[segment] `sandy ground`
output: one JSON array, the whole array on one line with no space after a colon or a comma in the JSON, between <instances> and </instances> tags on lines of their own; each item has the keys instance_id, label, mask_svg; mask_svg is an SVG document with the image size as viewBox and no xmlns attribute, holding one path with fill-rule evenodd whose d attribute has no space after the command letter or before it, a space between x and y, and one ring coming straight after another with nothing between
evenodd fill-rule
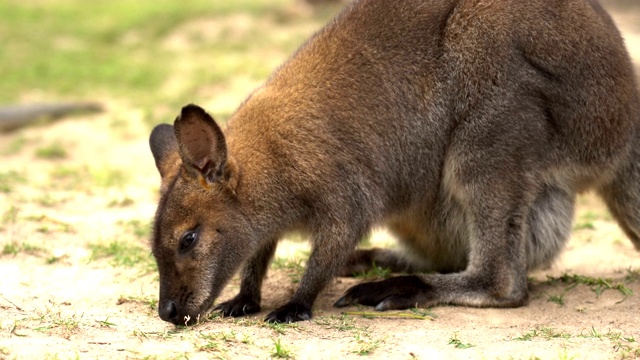
<instances>
[{"instance_id":1,"label":"sandy ground","mask_svg":"<svg viewBox=\"0 0 640 360\"><path fill-rule=\"evenodd\" d=\"M157 318L155 306L158 290L157 276L142 266L119 266L113 258L92 259L92 245L118 242L146 248L147 238L132 234L131 219L147 224L154 211L159 179L147 147L147 128L140 112L112 101L106 114L73 118L45 126L38 126L11 134L0 135L2 174L14 172L19 179L9 192L0 192L0 245L3 249L25 243L36 249L21 247L15 254L5 251L0 257L0 358L264 358L275 357L314 358L347 358L494 359L640 358L640 258L599 201L591 194L580 198L574 234L565 252L552 268L531 275L529 305L515 309L479 309L441 306L428 311L383 313L371 318L369 308L334 309L331 305L348 287L362 280L338 277L321 295L315 307L314 320L292 325L269 325L261 322L266 313L286 300L294 290L301 271L290 260L272 268L264 287L263 313L243 319L214 318L193 328L177 328ZM623 0L606 2L624 33L630 51L640 65L640 4ZM57 141L66 145L67 157L59 162L33 156L40 145ZM279 250L278 257L294 257L304 252L305 244L286 241ZM547 276L559 277L565 274L581 275L580 282L547 281ZM393 244L384 232L375 233L373 244ZM237 279L223 293L221 300L231 297L238 289ZM18 151L7 150L16 143L21 143Z\"/></svg>"}]
</instances>

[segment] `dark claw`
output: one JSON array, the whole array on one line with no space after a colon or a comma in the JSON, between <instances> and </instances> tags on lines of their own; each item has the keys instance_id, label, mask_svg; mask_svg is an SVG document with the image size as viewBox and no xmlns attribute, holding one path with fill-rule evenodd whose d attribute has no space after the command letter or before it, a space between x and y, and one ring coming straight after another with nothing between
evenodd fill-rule
<instances>
[{"instance_id":1,"label":"dark claw","mask_svg":"<svg viewBox=\"0 0 640 360\"><path fill-rule=\"evenodd\" d=\"M298 304L287 304L270 313L264 320L271 323L292 323L294 322L310 320L312 316L311 308L307 306Z\"/></svg>"},{"instance_id":2,"label":"dark claw","mask_svg":"<svg viewBox=\"0 0 640 360\"><path fill-rule=\"evenodd\" d=\"M246 297L242 297L239 295L226 302L224 302L215 306L214 311L218 311L224 316L238 317L260 312L261 309L259 303Z\"/></svg>"},{"instance_id":3,"label":"dark claw","mask_svg":"<svg viewBox=\"0 0 640 360\"><path fill-rule=\"evenodd\" d=\"M345 307L353 304L353 300L347 297L347 295L344 295L334 303L334 307Z\"/></svg>"}]
</instances>

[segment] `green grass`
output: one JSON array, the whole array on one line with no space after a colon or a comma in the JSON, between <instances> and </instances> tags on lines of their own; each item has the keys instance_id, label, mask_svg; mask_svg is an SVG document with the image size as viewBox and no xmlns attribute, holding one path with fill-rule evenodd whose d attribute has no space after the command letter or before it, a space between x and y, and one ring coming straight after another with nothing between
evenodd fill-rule
<instances>
[{"instance_id":1,"label":"green grass","mask_svg":"<svg viewBox=\"0 0 640 360\"><path fill-rule=\"evenodd\" d=\"M153 272L157 270L156 264L151 255L149 250L138 245L128 243L124 241L112 241L108 243L100 243L88 245L91 252L90 260L94 260L108 258L112 266L118 266L135 268L139 268L145 273Z\"/></svg>"},{"instance_id":2,"label":"green grass","mask_svg":"<svg viewBox=\"0 0 640 360\"><path fill-rule=\"evenodd\" d=\"M130 198L131 197L119 197L121 198L111 200L108 205L108 207L113 208L122 208L130 206L134 204L135 204L135 200Z\"/></svg>"},{"instance_id":3,"label":"green grass","mask_svg":"<svg viewBox=\"0 0 640 360\"><path fill-rule=\"evenodd\" d=\"M257 323L261 326L266 327L272 330L277 334L284 335L288 329L298 329L299 327L299 323L277 323L267 322L263 322L261 323Z\"/></svg>"},{"instance_id":4,"label":"green grass","mask_svg":"<svg viewBox=\"0 0 640 360\"><path fill-rule=\"evenodd\" d=\"M314 318L313 321L314 323L328 328L337 330L343 332L357 330L365 331L367 327L358 327L355 323L354 317L344 315L337 316L333 315L329 316Z\"/></svg>"},{"instance_id":5,"label":"green grass","mask_svg":"<svg viewBox=\"0 0 640 360\"><path fill-rule=\"evenodd\" d=\"M626 270L625 281L626 282L628 283L638 281L640 280L640 268L635 269L630 267Z\"/></svg>"},{"instance_id":6,"label":"green grass","mask_svg":"<svg viewBox=\"0 0 640 360\"><path fill-rule=\"evenodd\" d=\"M240 77L262 81L309 35L309 26L320 27L333 11L327 8L312 15L291 12L291 0L249 0L227 1L194 0L186 2L168 0L144 1L115 0L86 3L80 0L33 2L0 1L0 74L4 74L0 83L0 103L18 102L22 97L35 89L52 97L80 98L109 96L127 100L135 98L135 105L150 112L161 102L174 110L188 101L197 100L201 88L215 85L225 89ZM184 23L200 19L208 20L199 28L184 30ZM182 31L180 46L172 46L170 40L177 31ZM257 16L261 21L235 21L234 16ZM215 113L223 118L230 114L232 107ZM157 117L149 121L158 122Z\"/></svg>"},{"instance_id":7,"label":"green grass","mask_svg":"<svg viewBox=\"0 0 640 360\"><path fill-rule=\"evenodd\" d=\"M624 284L622 283L616 283L610 279L598 278L566 273L559 277L555 277L547 276L547 283L552 284L561 283L570 285L567 289L568 290L580 284L588 286L599 296L605 291L612 289L616 290L626 297L627 296L633 295L633 291Z\"/></svg>"},{"instance_id":8,"label":"green grass","mask_svg":"<svg viewBox=\"0 0 640 360\"><path fill-rule=\"evenodd\" d=\"M513 338L513 340L520 341L530 341L534 338L542 338L548 340L555 338L561 338L565 339L571 337L571 335L567 333L562 331L558 331L550 327L539 327L523 334L519 337Z\"/></svg>"},{"instance_id":9,"label":"green grass","mask_svg":"<svg viewBox=\"0 0 640 360\"><path fill-rule=\"evenodd\" d=\"M153 312L157 311L158 307L158 300L157 296L137 297L139 296L122 296L117 300L117 305L121 305L127 303L135 303L145 305L147 309Z\"/></svg>"},{"instance_id":10,"label":"green grass","mask_svg":"<svg viewBox=\"0 0 640 360\"><path fill-rule=\"evenodd\" d=\"M13 155L20 153L26 144L28 142L24 136L18 135L9 141L7 145L2 147L0 151L0 155L6 156Z\"/></svg>"},{"instance_id":11,"label":"green grass","mask_svg":"<svg viewBox=\"0 0 640 360\"><path fill-rule=\"evenodd\" d=\"M199 344L197 347L199 351L217 353L222 351L222 347L221 342L210 339L205 339L205 341Z\"/></svg>"},{"instance_id":12,"label":"green grass","mask_svg":"<svg viewBox=\"0 0 640 360\"><path fill-rule=\"evenodd\" d=\"M572 360L576 358L575 356L570 356L567 351L566 347L563 347L561 352L558 353L558 359L561 360Z\"/></svg>"},{"instance_id":13,"label":"green grass","mask_svg":"<svg viewBox=\"0 0 640 360\"><path fill-rule=\"evenodd\" d=\"M44 207L51 208L64 202L64 199L52 196L52 194L48 192L44 194L43 194L36 199L35 200L38 204Z\"/></svg>"},{"instance_id":14,"label":"green grass","mask_svg":"<svg viewBox=\"0 0 640 360\"><path fill-rule=\"evenodd\" d=\"M68 256L59 256L51 255L45 259L45 263L49 265L50 265L58 263L67 257Z\"/></svg>"},{"instance_id":15,"label":"green grass","mask_svg":"<svg viewBox=\"0 0 640 360\"><path fill-rule=\"evenodd\" d=\"M157 39L174 24L205 9L206 1L192 1L188 7L181 2L162 1L152 2L106 1L94 2L90 6L80 1L42 3L37 5L19 2L1 2L0 14L3 14L0 29L0 40L5 45L0 53L0 70L5 76L0 89L2 97L10 97L17 86L67 92L81 92L106 86L135 88L156 86L161 83L163 66L154 61L150 54L143 52L134 57L133 44L127 43L125 36L132 32L142 33L144 39ZM14 98L0 98L3 102Z\"/></svg>"},{"instance_id":16,"label":"green grass","mask_svg":"<svg viewBox=\"0 0 640 360\"><path fill-rule=\"evenodd\" d=\"M2 255L12 255L14 256L20 253L25 253L31 255L40 255L48 253L48 252L45 248L25 242L12 241L8 243L4 244L2 251Z\"/></svg>"},{"instance_id":17,"label":"green grass","mask_svg":"<svg viewBox=\"0 0 640 360\"><path fill-rule=\"evenodd\" d=\"M367 356L372 354L383 344L385 340L377 339L372 339L367 335L363 335L359 333L355 335L356 345L357 343L357 349L352 352L355 354L361 356Z\"/></svg>"},{"instance_id":18,"label":"green grass","mask_svg":"<svg viewBox=\"0 0 640 360\"><path fill-rule=\"evenodd\" d=\"M290 278L293 283L299 283L303 275L305 268L305 260L298 258L286 258L278 257L271 262L271 267L278 270L283 270L287 272Z\"/></svg>"},{"instance_id":19,"label":"green grass","mask_svg":"<svg viewBox=\"0 0 640 360\"><path fill-rule=\"evenodd\" d=\"M414 314L417 316L421 316L427 318L435 319L439 316L429 309L415 308L411 308L407 310L409 311L409 312Z\"/></svg>"},{"instance_id":20,"label":"green grass","mask_svg":"<svg viewBox=\"0 0 640 360\"><path fill-rule=\"evenodd\" d=\"M287 359L291 357L292 357L291 352L287 347L281 343L281 338L276 338L278 339L272 339L274 346L274 350L271 355L275 358L283 358Z\"/></svg>"},{"instance_id":21,"label":"green grass","mask_svg":"<svg viewBox=\"0 0 640 360\"><path fill-rule=\"evenodd\" d=\"M636 342L634 336L626 336L621 332L612 331L610 330L605 333L597 330L593 325L590 330L584 331L577 335L573 335L564 331L558 331L549 327L539 327L522 334L521 336L513 338L512 340L519 341L531 341L535 339L549 340L554 339L569 339L573 338L592 339L597 339L603 341L611 342L611 346L620 356L616 358L626 359L628 358L633 359L640 355L640 348L636 347ZM563 346L563 352L559 354L559 359L564 359L575 358L568 356L565 348Z\"/></svg>"},{"instance_id":22,"label":"green grass","mask_svg":"<svg viewBox=\"0 0 640 360\"><path fill-rule=\"evenodd\" d=\"M0 355L7 356L11 354L10 350L6 347L5 346L1 346L0 349Z\"/></svg>"},{"instance_id":23,"label":"green grass","mask_svg":"<svg viewBox=\"0 0 640 360\"><path fill-rule=\"evenodd\" d=\"M105 165L100 167L92 168L87 165L74 165L68 166L64 165L55 167L50 171L49 176L51 186L55 189L73 191L88 191L96 187L101 188L122 188L129 182L130 177L125 170Z\"/></svg>"},{"instance_id":24,"label":"green grass","mask_svg":"<svg viewBox=\"0 0 640 360\"><path fill-rule=\"evenodd\" d=\"M70 313L62 310L59 304L52 301L43 309L36 309L30 320L40 323L30 330L39 331L48 334L54 333L59 334L61 330L64 335L68 337L71 333L77 331L82 324L83 313Z\"/></svg>"},{"instance_id":25,"label":"green grass","mask_svg":"<svg viewBox=\"0 0 640 360\"><path fill-rule=\"evenodd\" d=\"M561 294L557 295L549 295L547 301L555 303L560 306L564 306L565 304L565 300L564 298L567 293L572 287L568 287L570 288L564 290Z\"/></svg>"},{"instance_id":26,"label":"green grass","mask_svg":"<svg viewBox=\"0 0 640 360\"><path fill-rule=\"evenodd\" d=\"M587 220L589 221L580 221L576 223L573 227L573 230L595 230L596 228L595 223L594 225L593 221Z\"/></svg>"},{"instance_id":27,"label":"green grass","mask_svg":"<svg viewBox=\"0 0 640 360\"><path fill-rule=\"evenodd\" d=\"M73 233L74 231L73 227L69 224L46 215L32 215L25 217L25 221L26 220L34 222L38 224L36 231L42 233L49 233L56 232L69 233Z\"/></svg>"},{"instance_id":28,"label":"green grass","mask_svg":"<svg viewBox=\"0 0 640 360\"><path fill-rule=\"evenodd\" d=\"M392 274L392 270L390 268L377 266L374 261L371 268L365 272L355 273L354 276L361 279L366 280L376 280L385 279L389 278Z\"/></svg>"},{"instance_id":29,"label":"green grass","mask_svg":"<svg viewBox=\"0 0 640 360\"><path fill-rule=\"evenodd\" d=\"M58 160L67 158L68 154L64 146L57 142L55 142L47 146L38 148L35 153L36 157L43 159L52 160Z\"/></svg>"},{"instance_id":30,"label":"green grass","mask_svg":"<svg viewBox=\"0 0 640 360\"><path fill-rule=\"evenodd\" d=\"M26 178L23 174L18 172L14 170L9 170L7 171L0 171L0 193L10 193L14 189L15 185L19 184L23 184L26 182Z\"/></svg>"},{"instance_id":31,"label":"green grass","mask_svg":"<svg viewBox=\"0 0 640 360\"><path fill-rule=\"evenodd\" d=\"M252 343L251 342L249 335L244 334L241 341L235 331L231 330L230 331L212 332L198 332L197 337L196 348L201 351L217 354L220 358L229 358L226 355L227 349L233 347L243 344L247 345Z\"/></svg>"},{"instance_id":32,"label":"green grass","mask_svg":"<svg viewBox=\"0 0 640 360\"><path fill-rule=\"evenodd\" d=\"M278 270L292 270L297 271L304 270L305 265L303 260L298 258L278 257L271 262L271 267Z\"/></svg>"},{"instance_id":33,"label":"green grass","mask_svg":"<svg viewBox=\"0 0 640 360\"><path fill-rule=\"evenodd\" d=\"M17 222L19 210L17 206L11 206L10 208L5 211L2 215L0 219L0 226L3 226L9 224L13 224Z\"/></svg>"},{"instance_id":34,"label":"green grass","mask_svg":"<svg viewBox=\"0 0 640 360\"><path fill-rule=\"evenodd\" d=\"M115 327L118 325L109 321L108 322L109 318L108 316L104 319L106 320L96 320L97 323L100 324L101 327L107 327L105 328Z\"/></svg>"},{"instance_id":35,"label":"green grass","mask_svg":"<svg viewBox=\"0 0 640 360\"><path fill-rule=\"evenodd\" d=\"M85 171L83 167L71 166L57 166L49 172L49 183L54 189L71 190L77 190L85 181Z\"/></svg>"},{"instance_id":36,"label":"green grass","mask_svg":"<svg viewBox=\"0 0 640 360\"><path fill-rule=\"evenodd\" d=\"M110 167L106 166L101 167L89 170L89 171L93 184L105 188L115 187L120 188L126 185L129 179L128 174L125 170Z\"/></svg>"},{"instance_id":37,"label":"green grass","mask_svg":"<svg viewBox=\"0 0 640 360\"><path fill-rule=\"evenodd\" d=\"M141 239L145 239L149 238L151 231L151 225L149 221L145 221L137 219L133 219L131 220L118 222L118 225L123 225L127 231L127 232L132 234L136 236L137 238Z\"/></svg>"},{"instance_id":38,"label":"green grass","mask_svg":"<svg viewBox=\"0 0 640 360\"><path fill-rule=\"evenodd\" d=\"M458 337L458 333L454 333L450 339L448 343L458 349L466 349L471 348L477 346L471 343L466 343L459 339Z\"/></svg>"}]
</instances>

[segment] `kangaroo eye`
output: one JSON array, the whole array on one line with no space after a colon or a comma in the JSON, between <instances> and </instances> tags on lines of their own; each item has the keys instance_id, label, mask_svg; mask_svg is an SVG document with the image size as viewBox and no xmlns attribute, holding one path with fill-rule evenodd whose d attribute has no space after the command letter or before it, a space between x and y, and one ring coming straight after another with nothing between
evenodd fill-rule
<instances>
[{"instance_id":1,"label":"kangaroo eye","mask_svg":"<svg viewBox=\"0 0 640 360\"><path fill-rule=\"evenodd\" d=\"M198 233L195 231L187 231L181 238L179 246L179 252L182 253L186 252L188 250L193 247L193 246L197 241L198 237Z\"/></svg>"}]
</instances>

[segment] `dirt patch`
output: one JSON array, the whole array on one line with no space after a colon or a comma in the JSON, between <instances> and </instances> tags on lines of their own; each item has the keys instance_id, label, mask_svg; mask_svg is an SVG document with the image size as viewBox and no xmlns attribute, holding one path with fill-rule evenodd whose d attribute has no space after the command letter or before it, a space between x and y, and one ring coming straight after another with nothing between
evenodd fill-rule
<instances>
[{"instance_id":1,"label":"dirt patch","mask_svg":"<svg viewBox=\"0 0 640 360\"><path fill-rule=\"evenodd\" d=\"M278 250L279 261L271 267L264 289L263 313L243 319L213 318L194 328L177 328L162 321L156 316L157 276L150 268L147 246L148 225L154 210L159 180L145 140L149 130L142 112L111 102L107 114L74 118L47 126L35 127L10 135L0 135L2 166L0 173L7 188L0 192L0 243L3 253L0 257L0 358L258 358L279 357L312 358L411 358L434 359L469 358L640 358L640 273L640 257L606 211L601 202L591 195L580 197L574 233L565 252L552 268L531 275L531 300L528 306L515 309L480 309L453 307L373 314L370 308L335 309L331 305L344 291L361 279L338 278L322 293L315 307L313 321L291 325L267 325L261 319L291 295L299 278L305 245L287 240ZM632 54L640 65L640 10L635 2L609 1ZM187 46L189 40L173 33L167 46ZM378 232L371 242L375 244L393 244L386 233ZM235 279L220 298L228 299L239 289ZM64 149L61 159L54 158L56 144Z\"/></svg>"}]
</instances>

